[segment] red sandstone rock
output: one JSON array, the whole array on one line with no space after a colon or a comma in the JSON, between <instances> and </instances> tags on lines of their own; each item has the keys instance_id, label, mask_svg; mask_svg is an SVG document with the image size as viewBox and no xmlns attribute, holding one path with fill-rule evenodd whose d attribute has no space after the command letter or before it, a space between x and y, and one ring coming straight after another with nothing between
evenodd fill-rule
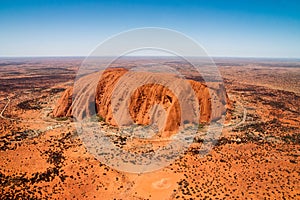
<instances>
[{"instance_id":1,"label":"red sandstone rock","mask_svg":"<svg viewBox=\"0 0 300 200\"><path fill-rule=\"evenodd\" d=\"M159 112L155 106L159 105L159 109L163 109L165 112L165 119L162 118L159 123L163 124L162 131L172 132L177 130L181 122L182 109L180 109L180 103L176 95L168 88L160 84L146 84L139 86L137 82L136 90L132 91L132 95L130 97L128 108L123 107L120 109L128 109L133 122L138 124L145 125L151 124L151 113ZM82 82L94 80L99 82L96 84L90 84L90 87L96 87L95 97L95 105L97 114L103 117L108 124L115 125L119 125L114 117L114 112L112 108L112 103L115 87L122 87L124 81L120 83L121 79L128 71L128 70L121 68L116 68L112 69L108 69L101 74L101 79L96 73L82 78ZM219 83L209 84L210 88L208 88L205 84L192 80L188 80L188 82L193 90L199 104L200 111L199 123L208 123L212 120L218 120L223 113L225 113L225 101L227 97L224 89ZM53 112L54 117L71 116L72 112L72 88L68 88L59 100ZM84 104L80 101L86 101L86 98L91 98L90 92L93 88L86 88L85 91L80 94L76 102L76 106ZM156 74L142 73L133 74L143 79L155 79ZM122 92L118 94L119 101L117 105L121 104L127 93L122 94ZM83 111L77 108L76 113L78 117L78 112L81 112L86 114L88 111ZM170 78L175 77L173 75L167 74L163 77ZM187 80L181 80L186 83ZM184 84L182 83L174 83L177 84Z\"/></svg>"}]
</instances>

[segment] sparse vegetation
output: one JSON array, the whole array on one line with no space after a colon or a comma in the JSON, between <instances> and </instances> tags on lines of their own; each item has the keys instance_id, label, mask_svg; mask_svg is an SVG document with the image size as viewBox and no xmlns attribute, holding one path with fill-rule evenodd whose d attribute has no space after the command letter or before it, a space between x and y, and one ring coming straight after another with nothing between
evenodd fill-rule
<instances>
[{"instance_id":1,"label":"sparse vegetation","mask_svg":"<svg viewBox=\"0 0 300 200\"><path fill-rule=\"evenodd\" d=\"M39 103L35 100L26 100L24 101L17 104L17 105L20 109L29 110L39 110L43 108L38 104Z\"/></svg>"},{"instance_id":2,"label":"sparse vegetation","mask_svg":"<svg viewBox=\"0 0 300 200\"><path fill-rule=\"evenodd\" d=\"M94 114L96 115L93 115L90 119L91 122L105 122L105 118L98 114Z\"/></svg>"},{"instance_id":3,"label":"sparse vegetation","mask_svg":"<svg viewBox=\"0 0 300 200\"><path fill-rule=\"evenodd\" d=\"M205 126L205 124L203 123L199 123L198 126L198 131L201 131Z\"/></svg>"},{"instance_id":4,"label":"sparse vegetation","mask_svg":"<svg viewBox=\"0 0 300 200\"><path fill-rule=\"evenodd\" d=\"M64 116L62 117L56 117L55 120L60 121L65 121L69 119L68 117Z\"/></svg>"},{"instance_id":5,"label":"sparse vegetation","mask_svg":"<svg viewBox=\"0 0 300 200\"><path fill-rule=\"evenodd\" d=\"M169 153L164 156L155 157L158 149L164 151L169 138L160 144L160 137L151 144L147 139L137 140L136 136L140 133L133 131L142 130L146 126L141 123L135 125L129 130L125 130L119 127L113 127L103 122L112 120L96 114L89 119L96 122L108 135L108 141L123 151L110 152L97 152L109 160L122 158L129 164L140 165L143 161L136 159L135 155L146 155L158 160L176 160L165 167L154 172L131 175L115 169L103 160L99 161L90 153L80 138L81 134L80 129L76 130L68 117L51 117L51 111L64 89L71 85L69 81L74 77L75 71L65 69L66 63L61 67L55 62L47 67L41 68L26 63L23 68L28 76L22 77L23 72L12 72L1 81L0 88L4 100L1 104L2 109L6 102L5 98L9 96L11 101L4 113L5 118L9 116L15 120L0 118L0 199L58 199L62 198L83 199L104 199L103 194L116 199L155 199L161 194L172 199L257 199L296 199L300 196L298 191L299 167L299 97L295 92L290 92L274 89L284 84L281 78L277 79L284 71L280 68L276 71L276 81L277 87L262 86L260 76L255 77L255 85L247 83L248 78L240 79L246 75L251 79L251 75L264 72L263 79L267 81L275 77L265 73L271 70L266 66L262 69L253 70L245 65L227 66L229 63L222 63L225 67L220 69L225 81L225 85L230 98L236 103L234 107L230 108L228 113L232 115L230 123L234 124L243 118L243 107L247 112L245 121L237 126L223 127L224 132L219 139L205 139L205 123L201 123L193 127L199 129L199 134L189 148L179 158L173 149L167 149ZM208 143L216 144L210 152L203 147L204 140ZM170 66L176 64L180 70L185 66L179 62L172 62ZM127 158L122 156L126 150L133 154ZM188 130L193 130L188 121L184 121ZM174 103L176 99L172 97L165 100ZM153 183L159 181L159 188L154 188ZM189 74L189 78L196 80L200 78ZM0 71L7 66L0 63ZM142 100L146 100L146 95L138 97ZM14 69L14 65L8 66L16 71L20 66ZM297 71L291 68L291 73L297 74ZM141 107L137 105L135 110L140 111ZM88 108L95 109L94 103ZM295 86L286 89L293 90ZM28 74L34 75L31 79ZM72 100L71 96L66 102ZM164 177L166 181L160 181Z\"/></svg>"}]
</instances>

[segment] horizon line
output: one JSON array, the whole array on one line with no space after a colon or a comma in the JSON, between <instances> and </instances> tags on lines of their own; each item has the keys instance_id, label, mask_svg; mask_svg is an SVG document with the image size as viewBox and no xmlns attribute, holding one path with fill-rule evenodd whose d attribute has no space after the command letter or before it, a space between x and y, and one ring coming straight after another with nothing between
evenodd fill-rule
<instances>
[{"instance_id":1,"label":"horizon line","mask_svg":"<svg viewBox=\"0 0 300 200\"><path fill-rule=\"evenodd\" d=\"M112 55L110 56L93 56L75 55L22 55L18 56L0 56L0 59L19 58L78 58L97 57L104 57L102 58L116 57ZM300 59L300 55L299 57L284 57L266 56L234 56L212 55L214 56L209 56L207 57L214 58L234 58L259 59ZM130 56L123 56L126 57L169 57L178 57L169 55L168 56L164 55L136 55L132 56L128 55ZM202 57L206 57L204 56L184 56L187 57L193 58Z\"/></svg>"}]
</instances>

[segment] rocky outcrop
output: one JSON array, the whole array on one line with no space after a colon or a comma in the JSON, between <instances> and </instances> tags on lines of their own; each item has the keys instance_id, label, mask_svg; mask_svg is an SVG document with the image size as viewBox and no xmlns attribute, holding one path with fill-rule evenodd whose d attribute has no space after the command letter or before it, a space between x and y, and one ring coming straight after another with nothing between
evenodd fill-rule
<instances>
[{"instance_id":1,"label":"rocky outcrop","mask_svg":"<svg viewBox=\"0 0 300 200\"><path fill-rule=\"evenodd\" d=\"M86 98L90 99L88 103L94 105L97 113L108 123L112 125L123 125L131 122L124 119L130 115L131 120L136 124L147 125L155 122L160 127L160 131L176 131L182 122L182 116L192 108L181 108L186 100L191 99L190 91L186 88L187 94L182 93L187 84L194 92L194 94L198 101L199 114L199 123L207 123L213 120L218 120L223 112L225 113L226 100L227 98L225 90L220 83L209 84L209 87L205 84L192 80L187 80L183 79L178 82L172 82L174 75L168 74L164 74L164 79L171 83L170 87L166 87L162 84L156 83L161 74L146 72L148 73L136 72L130 74L128 70L122 68L106 69L105 71L98 74L94 74L82 78L77 82L89 80L92 83L92 79L99 83L86 84L91 88L76 89L77 101L72 103L72 88L67 89L58 102L53 112L54 117L71 116L75 112L77 116L87 116L89 111L85 108L91 105L82 106L83 102L87 103ZM181 88L180 92L181 96L186 96L186 99L178 99L178 94L169 88ZM143 84L137 80L137 76L141 80L148 80L149 83ZM127 88L126 84L131 86L131 91ZM77 110L73 110L75 103ZM82 92L78 96L78 91ZM90 93L94 93L91 97ZM118 109L122 111L118 113ZM99 79L99 74L102 77ZM96 89L94 92L92 88ZM84 84L78 84L79 86Z\"/></svg>"},{"instance_id":2,"label":"rocky outcrop","mask_svg":"<svg viewBox=\"0 0 300 200\"><path fill-rule=\"evenodd\" d=\"M53 116L55 117L59 117L68 116L68 117L72 116L71 112L72 112L71 108L72 102L72 94L73 89L71 88L67 88L61 97L58 101L53 111Z\"/></svg>"}]
</instances>

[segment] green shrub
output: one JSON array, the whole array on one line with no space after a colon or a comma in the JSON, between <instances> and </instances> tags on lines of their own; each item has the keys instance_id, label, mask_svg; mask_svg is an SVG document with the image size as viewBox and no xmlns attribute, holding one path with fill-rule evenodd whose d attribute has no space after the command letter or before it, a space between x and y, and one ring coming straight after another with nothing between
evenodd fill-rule
<instances>
[{"instance_id":1,"label":"green shrub","mask_svg":"<svg viewBox=\"0 0 300 200\"><path fill-rule=\"evenodd\" d=\"M68 117L66 116L62 117L60 117L54 118L58 121L64 121L68 120Z\"/></svg>"}]
</instances>

